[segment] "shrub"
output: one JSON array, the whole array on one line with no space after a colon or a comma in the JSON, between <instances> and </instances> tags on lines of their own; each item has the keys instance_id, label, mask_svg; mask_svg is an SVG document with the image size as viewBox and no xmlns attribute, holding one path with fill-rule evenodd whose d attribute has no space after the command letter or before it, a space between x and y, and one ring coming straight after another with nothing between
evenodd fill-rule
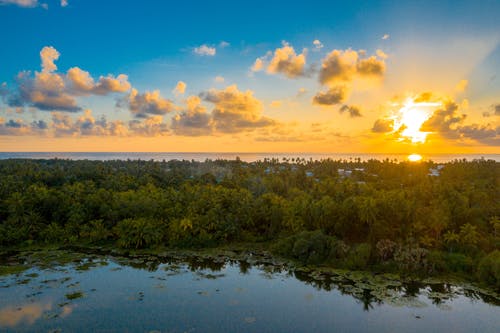
<instances>
[{"instance_id":1,"label":"shrub","mask_svg":"<svg viewBox=\"0 0 500 333\"><path fill-rule=\"evenodd\" d=\"M332 251L332 246L335 242L335 239L326 235L320 230L314 231L305 231L293 236L278 241L273 247L273 251L278 254L296 259L305 264L318 264L325 261L329 256Z\"/></svg>"},{"instance_id":2,"label":"shrub","mask_svg":"<svg viewBox=\"0 0 500 333\"><path fill-rule=\"evenodd\" d=\"M500 250L496 250L481 259L478 266L477 273L478 279L482 282L492 285L497 286L495 287L500 288Z\"/></svg>"},{"instance_id":3,"label":"shrub","mask_svg":"<svg viewBox=\"0 0 500 333\"><path fill-rule=\"evenodd\" d=\"M345 264L348 268L353 269L365 269L368 265L371 252L371 248L369 244L365 243L362 243L352 248L345 260Z\"/></svg>"},{"instance_id":4,"label":"shrub","mask_svg":"<svg viewBox=\"0 0 500 333\"><path fill-rule=\"evenodd\" d=\"M66 236L66 234L64 228L54 222L53 222L48 225L41 231L40 236L43 241L47 243L57 243L65 240Z\"/></svg>"}]
</instances>

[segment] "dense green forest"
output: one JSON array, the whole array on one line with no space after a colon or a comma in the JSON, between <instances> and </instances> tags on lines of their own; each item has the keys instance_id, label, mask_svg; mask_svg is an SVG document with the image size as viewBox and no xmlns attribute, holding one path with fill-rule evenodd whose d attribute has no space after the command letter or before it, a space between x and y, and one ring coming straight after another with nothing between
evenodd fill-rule
<instances>
[{"instance_id":1,"label":"dense green forest","mask_svg":"<svg viewBox=\"0 0 500 333\"><path fill-rule=\"evenodd\" d=\"M9 248L42 244L104 245L132 249L171 247L197 248L244 242L264 244L276 254L308 264L322 264L352 269L367 269L429 275L451 273L467 276L500 289L500 180L499 163L490 160L456 161L439 165L432 162L413 163L392 161L330 160L317 161L291 158L282 160L272 159L249 163L238 160L176 161L140 161L0 160L0 247Z\"/></svg>"}]
</instances>

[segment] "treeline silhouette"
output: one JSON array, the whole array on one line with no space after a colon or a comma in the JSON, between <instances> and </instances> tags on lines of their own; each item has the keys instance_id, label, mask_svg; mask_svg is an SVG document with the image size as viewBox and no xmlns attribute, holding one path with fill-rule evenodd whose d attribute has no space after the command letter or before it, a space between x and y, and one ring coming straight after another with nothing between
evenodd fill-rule
<instances>
[{"instance_id":1,"label":"treeline silhouette","mask_svg":"<svg viewBox=\"0 0 500 333\"><path fill-rule=\"evenodd\" d=\"M168 161L117 160L113 161L32 160L16 159L0 161L0 247L17 247L43 243L55 244L110 245L133 249L165 247L206 247L238 242L263 242L275 253L309 264L325 264L353 269L368 269L425 274L459 273L500 288L500 182L499 163L491 160L455 161L439 165L430 161L419 163L371 160L364 162L359 159L318 161L293 159L270 159L249 163L240 160Z\"/></svg>"}]
</instances>

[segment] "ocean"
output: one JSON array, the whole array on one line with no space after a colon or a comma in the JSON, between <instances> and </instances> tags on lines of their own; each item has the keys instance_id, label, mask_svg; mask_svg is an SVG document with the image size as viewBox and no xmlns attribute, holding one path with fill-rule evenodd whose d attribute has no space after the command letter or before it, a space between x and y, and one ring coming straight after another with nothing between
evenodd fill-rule
<instances>
[{"instance_id":1,"label":"ocean","mask_svg":"<svg viewBox=\"0 0 500 333\"><path fill-rule=\"evenodd\" d=\"M81 160L151 160L160 161L179 160L200 161L221 159L228 160L232 160L239 158L243 161L248 162L252 162L269 158L276 158L280 160L286 159L299 158L309 160L321 160L329 158L335 160L353 160L359 158L363 161L372 159L383 160L387 159L400 161L407 161L409 155L405 154L384 154L350 153L250 153L205 152L0 152L0 159L52 159L56 158L60 159ZM455 160L461 160L465 159L469 161L476 159L494 160L500 163L500 154L428 154L421 157L425 161L432 161L438 163L443 163Z\"/></svg>"}]
</instances>

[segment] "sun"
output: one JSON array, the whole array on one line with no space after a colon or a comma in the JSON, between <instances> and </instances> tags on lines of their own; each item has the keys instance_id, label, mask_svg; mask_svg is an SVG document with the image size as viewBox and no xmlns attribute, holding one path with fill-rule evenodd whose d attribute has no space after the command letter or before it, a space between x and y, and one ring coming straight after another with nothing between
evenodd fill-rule
<instances>
[{"instance_id":1,"label":"sun","mask_svg":"<svg viewBox=\"0 0 500 333\"><path fill-rule=\"evenodd\" d=\"M412 154L407 157L410 162L418 162L422 160L422 156L418 154Z\"/></svg>"},{"instance_id":2,"label":"sun","mask_svg":"<svg viewBox=\"0 0 500 333\"><path fill-rule=\"evenodd\" d=\"M405 101L404 105L400 108L394 118L394 129L400 132L401 140L409 140L413 143L424 143L429 133L420 131L420 129L424 122L429 119L436 107L440 106L442 103L428 102L415 102L413 98L410 98Z\"/></svg>"}]
</instances>

